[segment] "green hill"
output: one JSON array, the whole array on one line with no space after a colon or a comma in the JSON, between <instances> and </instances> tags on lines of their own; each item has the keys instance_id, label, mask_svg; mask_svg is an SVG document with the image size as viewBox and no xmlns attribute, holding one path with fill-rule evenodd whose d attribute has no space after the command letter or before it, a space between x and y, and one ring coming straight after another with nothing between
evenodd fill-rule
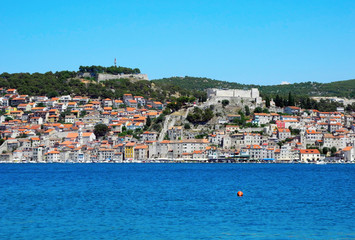
<instances>
[{"instance_id":1,"label":"green hill","mask_svg":"<svg viewBox=\"0 0 355 240\"><path fill-rule=\"evenodd\" d=\"M152 80L156 85L163 86L166 84L173 84L182 88L202 91L208 88L227 88L248 89L252 87L259 87L256 85L247 85L236 83L224 81L215 80L207 78L193 77L187 76L185 77L175 77Z\"/></svg>"},{"instance_id":2,"label":"green hill","mask_svg":"<svg viewBox=\"0 0 355 240\"><path fill-rule=\"evenodd\" d=\"M12 73L14 74L4 73L0 74L0 87L9 88L16 88L20 93L32 96L37 95L44 95L51 97L62 95L79 95L88 96L94 98L100 97L121 98L124 93L130 93L162 101L175 99L173 96L194 96L202 100L206 98L206 94L205 90L208 88L225 88L248 89L255 87L259 89L263 97L267 96L276 97L276 95L285 96L291 91L293 95L304 96L334 96L351 98L355 98L355 79L328 83L307 82L284 85L265 86L249 84L243 84L196 77L174 77L154 80L150 81L142 80L133 82L128 79L124 79L110 80L98 83L95 79L96 74L101 72L112 73L138 73L141 71L137 68L116 67L88 66L80 66L79 71L67 71L40 73ZM83 78L79 78L77 73L89 72L91 77Z\"/></svg>"},{"instance_id":3,"label":"green hill","mask_svg":"<svg viewBox=\"0 0 355 240\"><path fill-rule=\"evenodd\" d=\"M173 84L180 87L184 89L191 89L200 91L209 88L225 88L248 89L255 87L259 89L262 95L286 95L290 92L295 95L320 96L334 96L351 98L355 98L355 79L328 83L307 82L283 85L276 85L266 86L250 84L243 84L230 82L215 80L207 78L191 77L188 76L184 77L175 77L152 80L157 86L163 86L167 84Z\"/></svg>"},{"instance_id":4,"label":"green hill","mask_svg":"<svg viewBox=\"0 0 355 240\"><path fill-rule=\"evenodd\" d=\"M307 82L301 83L297 83L285 85L263 86L259 87L260 92L264 94L274 95L276 94L285 95L290 92L295 95L321 96L335 96L340 97L355 98L355 79L350 80L339 81L328 83Z\"/></svg>"},{"instance_id":5,"label":"green hill","mask_svg":"<svg viewBox=\"0 0 355 240\"><path fill-rule=\"evenodd\" d=\"M133 81L126 79L109 80L98 83L94 77L81 78L77 77L78 73L89 71L93 75L100 72L106 72L123 71L123 73L131 71L136 74L140 70L121 67L103 68L96 66L92 67L80 67L79 72L71 71L67 71L40 73L12 73L14 74L4 73L0 74L0 87L7 88L13 88L17 89L19 93L31 96L41 96L45 95L49 97L54 97L62 95L76 95L87 96L93 98L103 97L104 98L122 98L123 94L128 93L138 96L142 96L146 98L152 98L160 101L173 100L173 96L194 96L202 100L206 98L206 93L182 88L173 84L165 84L161 86L156 86L153 82L145 80Z\"/></svg>"}]
</instances>

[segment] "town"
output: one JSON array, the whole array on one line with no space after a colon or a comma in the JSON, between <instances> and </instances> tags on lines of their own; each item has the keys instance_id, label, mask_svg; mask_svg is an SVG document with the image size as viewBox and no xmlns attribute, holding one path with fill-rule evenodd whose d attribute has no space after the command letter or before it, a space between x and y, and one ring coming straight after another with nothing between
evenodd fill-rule
<instances>
[{"instance_id":1,"label":"town","mask_svg":"<svg viewBox=\"0 0 355 240\"><path fill-rule=\"evenodd\" d=\"M0 134L1 134L0 163L99 163L168 162L213 162L318 163L350 163L355 161L355 112L345 112L343 107L334 112L323 112L313 109L303 109L293 106L277 107L271 99L269 106L265 107L265 101L259 95L258 89L245 90L227 89L207 89L208 100L204 102L187 102L180 108L175 111L165 111L171 102L161 102L125 93L122 99L93 99L83 96L62 96L54 97L21 95L16 89L8 89L0 88L1 98ZM207 115L208 110L211 116L199 125L198 114ZM159 121L162 128L153 128Z\"/></svg>"}]
</instances>

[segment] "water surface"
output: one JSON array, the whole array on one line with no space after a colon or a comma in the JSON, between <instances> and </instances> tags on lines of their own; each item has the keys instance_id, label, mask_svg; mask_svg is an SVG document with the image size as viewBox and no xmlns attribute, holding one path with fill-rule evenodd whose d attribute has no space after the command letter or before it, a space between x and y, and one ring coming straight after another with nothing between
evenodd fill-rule
<instances>
[{"instance_id":1,"label":"water surface","mask_svg":"<svg viewBox=\"0 0 355 240\"><path fill-rule=\"evenodd\" d=\"M348 239L355 238L355 191L354 187L355 165L251 164L0 164L0 239L290 239ZM244 192L244 197L236 197L239 190Z\"/></svg>"}]
</instances>

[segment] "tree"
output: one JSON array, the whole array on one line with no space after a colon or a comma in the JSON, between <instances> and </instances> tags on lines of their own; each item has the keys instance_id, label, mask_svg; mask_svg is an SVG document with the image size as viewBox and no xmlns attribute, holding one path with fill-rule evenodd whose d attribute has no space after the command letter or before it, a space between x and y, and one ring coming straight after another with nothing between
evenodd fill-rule
<instances>
[{"instance_id":1,"label":"tree","mask_svg":"<svg viewBox=\"0 0 355 240\"><path fill-rule=\"evenodd\" d=\"M45 107L44 103L41 102L37 104L36 107Z\"/></svg>"},{"instance_id":2,"label":"tree","mask_svg":"<svg viewBox=\"0 0 355 240\"><path fill-rule=\"evenodd\" d=\"M104 124L97 124L94 128L94 132L95 136L100 137L102 137L106 135L109 130L108 126Z\"/></svg>"},{"instance_id":3,"label":"tree","mask_svg":"<svg viewBox=\"0 0 355 240\"><path fill-rule=\"evenodd\" d=\"M13 118L11 117L6 117L5 120L7 122L13 120Z\"/></svg>"},{"instance_id":4,"label":"tree","mask_svg":"<svg viewBox=\"0 0 355 240\"><path fill-rule=\"evenodd\" d=\"M250 110L248 106L245 106L245 115L248 116L250 115Z\"/></svg>"},{"instance_id":5,"label":"tree","mask_svg":"<svg viewBox=\"0 0 355 240\"><path fill-rule=\"evenodd\" d=\"M289 129L291 133L291 135L299 135L300 133L300 129L294 129L290 126L289 125Z\"/></svg>"},{"instance_id":6,"label":"tree","mask_svg":"<svg viewBox=\"0 0 355 240\"><path fill-rule=\"evenodd\" d=\"M211 108L207 108L207 110L206 108L203 114L203 117L202 118L203 122L206 122L213 118L214 115L212 110Z\"/></svg>"},{"instance_id":7,"label":"tree","mask_svg":"<svg viewBox=\"0 0 355 240\"><path fill-rule=\"evenodd\" d=\"M82 112L81 110L80 117L84 117L88 114L87 113L84 109Z\"/></svg>"},{"instance_id":8,"label":"tree","mask_svg":"<svg viewBox=\"0 0 355 240\"><path fill-rule=\"evenodd\" d=\"M148 126L148 128L151 124L151 119L148 115L146 122L146 126Z\"/></svg>"},{"instance_id":9,"label":"tree","mask_svg":"<svg viewBox=\"0 0 355 240\"><path fill-rule=\"evenodd\" d=\"M229 104L229 100L222 100L222 106L224 107L228 105Z\"/></svg>"},{"instance_id":10,"label":"tree","mask_svg":"<svg viewBox=\"0 0 355 240\"><path fill-rule=\"evenodd\" d=\"M354 112L355 110L355 102L354 102L350 105L349 103L345 109L346 111L350 112Z\"/></svg>"},{"instance_id":11,"label":"tree","mask_svg":"<svg viewBox=\"0 0 355 240\"><path fill-rule=\"evenodd\" d=\"M152 126L152 130L153 129L158 132L160 131L162 127L161 124L154 123Z\"/></svg>"},{"instance_id":12,"label":"tree","mask_svg":"<svg viewBox=\"0 0 355 240\"><path fill-rule=\"evenodd\" d=\"M270 100L269 96L266 96L265 100L265 104L266 108L269 108L270 106Z\"/></svg>"},{"instance_id":13,"label":"tree","mask_svg":"<svg viewBox=\"0 0 355 240\"><path fill-rule=\"evenodd\" d=\"M189 113L186 119L190 122L195 124L198 123L203 123L207 122L211 119L212 119L214 115L210 105L210 108L207 108L203 110L197 107L195 107L192 113Z\"/></svg>"},{"instance_id":14,"label":"tree","mask_svg":"<svg viewBox=\"0 0 355 240\"><path fill-rule=\"evenodd\" d=\"M264 113L270 113L268 109L266 108L265 108L261 111Z\"/></svg>"},{"instance_id":15,"label":"tree","mask_svg":"<svg viewBox=\"0 0 355 240\"><path fill-rule=\"evenodd\" d=\"M263 111L264 110L260 107L256 107L254 111L254 113L262 113Z\"/></svg>"},{"instance_id":16,"label":"tree","mask_svg":"<svg viewBox=\"0 0 355 240\"><path fill-rule=\"evenodd\" d=\"M240 116L240 118L236 118L232 121L235 123L239 125L240 126L245 126L246 124L246 118L243 112L242 111L241 109L238 113Z\"/></svg>"},{"instance_id":17,"label":"tree","mask_svg":"<svg viewBox=\"0 0 355 240\"><path fill-rule=\"evenodd\" d=\"M311 99L308 97L306 101L306 109L311 109L312 107L311 103Z\"/></svg>"},{"instance_id":18,"label":"tree","mask_svg":"<svg viewBox=\"0 0 355 240\"><path fill-rule=\"evenodd\" d=\"M59 117L59 121L64 121L65 120L65 116L70 115L71 114L71 110L69 108L67 109L63 112L61 112Z\"/></svg>"},{"instance_id":19,"label":"tree","mask_svg":"<svg viewBox=\"0 0 355 240\"><path fill-rule=\"evenodd\" d=\"M275 100L275 105L278 107L283 107L283 101L281 97L277 94Z\"/></svg>"},{"instance_id":20,"label":"tree","mask_svg":"<svg viewBox=\"0 0 355 240\"><path fill-rule=\"evenodd\" d=\"M174 113L174 111L178 111L181 107L180 105L174 102L170 102L172 103L168 103L166 108L171 109Z\"/></svg>"},{"instance_id":21,"label":"tree","mask_svg":"<svg viewBox=\"0 0 355 240\"><path fill-rule=\"evenodd\" d=\"M333 146L330 150L332 155L333 156L336 152L337 151L336 147Z\"/></svg>"},{"instance_id":22,"label":"tree","mask_svg":"<svg viewBox=\"0 0 355 240\"><path fill-rule=\"evenodd\" d=\"M279 141L278 143L277 141L277 145L281 148L284 144L284 142L283 141Z\"/></svg>"},{"instance_id":23,"label":"tree","mask_svg":"<svg viewBox=\"0 0 355 240\"><path fill-rule=\"evenodd\" d=\"M59 96L58 92L54 90L49 92L48 91L47 97L50 98Z\"/></svg>"},{"instance_id":24,"label":"tree","mask_svg":"<svg viewBox=\"0 0 355 240\"><path fill-rule=\"evenodd\" d=\"M325 155L329 152L329 148L325 147L324 146L322 150L323 154L325 154Z\"/></svg>"},{"instance_id":25,"label":"tree","mask_svg":"<svg viewBox=\"0 0 355 240\"><path fill-rule=\"evenodd\" d=\"M191 124L185 123L184 125L184 129L190 129L191 128L190 125Z\"/></svg>"},{"instance_id":26,"label":"tree","mask_svg":"<svg viewBox=\"0 0 355 240\"><path fill-rule=\"evenodd\" d=\"M295 106L295 104L294 97L293 97L291 92L289 92L288 101L288 106Z\"/></svg>"}]
</instances>

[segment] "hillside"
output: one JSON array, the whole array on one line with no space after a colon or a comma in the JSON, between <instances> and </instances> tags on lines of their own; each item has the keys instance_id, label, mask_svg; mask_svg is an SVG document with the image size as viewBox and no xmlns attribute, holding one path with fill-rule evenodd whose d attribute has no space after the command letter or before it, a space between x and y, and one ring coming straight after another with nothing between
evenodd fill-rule
<instances>
[{"instance_id":1,"label":"hillside","mask_svg":"<svg viewBox=\"0 0 355 240\"><path fill-rule=\"evenodd\" d=\"M187 77L175 77L152 80L155 84L162 86L166 84L173 84L186 89L198 90L202 91L208 88L236 88L241 89L255 87L259 87L256 85L247 85L236 83L224 81L215 80L207 78L193 77L185 76Z\"/></svg>"},{"instance_id":2,"label":"hillside","mask_svg":"<svg viewBox=\"0 0 355 240\"><path fill-rule=\"evenodd\" d=\"M284 85L277 85L267 86L255 85L251 84L249 85L230 82L215 80L207 78L203 78L193 77L185 76L187 77L175 77L152 80L155 84L159 86L163 86L166 84L173 84L182 88L186 89L190 89L202 91L208 88L226 88L249 89L253 87L257 87L260 91L262 95L287 95L290 91L295 95L322 96L334 96L351 98L355 98L355 79L342 81L338 81L329 83L323 83L309 82L299 83Z\"/></svg>"},{"instance_id":3,"label":"hillside","mask_svg":"<svg viewBox=\"0 0 355 240\"><path fill-rule=\"evenodd\" d=\"M340 97L355 98L355 79L350 80L339 81L328 83L321 83L311 82L297 83L286 85L262 86L258 87L262 94L276 94L285 95L291 92L295 95L321 96L335 96Z\"/></svg>"},{"instance_id":4,"label":"hillside","mask_svg":"<svg viewBox=\"0 0 355 240\"><path fill-rule=\"evenodd\" d=\"M45 95L49 97L55 97L61 95L76 95L87 96L93 98L103 97L104 98L122 98L123 94L128 93L138 96L142 96L146 98L152 98L159 101L172 100L174 96L194 96L201 99L206 98L206 93L200 91L188 90L172 84L165 84L161 86L156 86L153 82L144 80L136 81L133 82L128 79L107 80L99 83L93 78L78 78L77 75L79 72L71 71L59 71L61 72L33 73L12 73L14 74L4 73L0 74L0 87L7 88L13 88L18 89L19 93L31 96L40 96ZM119 70L125 70L130 69L120 67ZM92 70L93 73L102 71ZM137 72L139 70L133 70Z\"/></svg>"},{"instance_id":5,"label":"hillside","mask_svg":"<svg viewBox=\"0 0 355 240\"><path fill-rule=\"evenodd\" d=\"M80 66L79 71L67 71L40 73L12 73L14 74L4 73L0 74L0 87L9 88L16 88L22 94L31 95L45 95L49 97L53 97L61 95L81 95L96 98L98 97L121 98L124 93L130 93L162 101L167 100L173 100L175 96L194 96L203 101L206 97L205 89L209 88L226 88L249 89L253 87L259 88L262 96L276 97L276 95L285 96L291 91L293 95L304 96L334 96L351 98L355 98L355 79L328 83L305 82L286 85L260 86L261 85L244 84L215 80L207 78L191 77L175 77L160 79L149 81L144 80L132 81L128 79L121 79L109 80L98 83L95 77L98 73L112 73L116 74L125 73L141 73L138 68L117 67L87 66ZM89 72L91 77L79 78L80 73Z\"/></svg>"}]
</instances>

